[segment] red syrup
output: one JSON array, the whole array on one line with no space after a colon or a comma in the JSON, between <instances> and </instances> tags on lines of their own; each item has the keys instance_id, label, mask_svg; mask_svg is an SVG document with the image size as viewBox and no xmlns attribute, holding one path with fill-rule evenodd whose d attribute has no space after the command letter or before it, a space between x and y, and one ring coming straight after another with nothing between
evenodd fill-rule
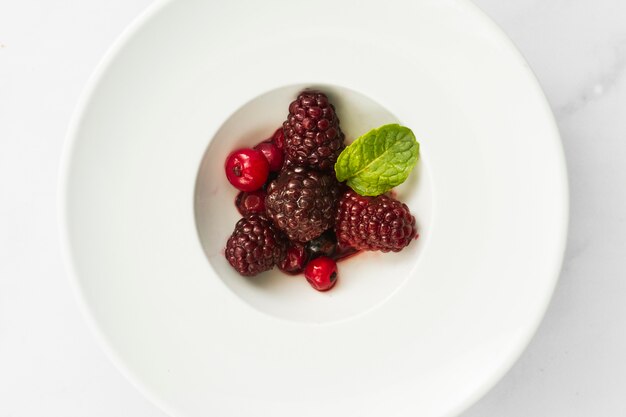
<instances>
[{"instance_id":1,"label":"red syrup","mask_svg":"<svg viewBox=\"0 0 626 417\"><path fill-rule=\"evenodd\" d=\"M339 246L336 251L332 258L337 262L344 261L357 255L363 252L364 251L351 247L343 247Z\"/></svg>"}]
</instances>

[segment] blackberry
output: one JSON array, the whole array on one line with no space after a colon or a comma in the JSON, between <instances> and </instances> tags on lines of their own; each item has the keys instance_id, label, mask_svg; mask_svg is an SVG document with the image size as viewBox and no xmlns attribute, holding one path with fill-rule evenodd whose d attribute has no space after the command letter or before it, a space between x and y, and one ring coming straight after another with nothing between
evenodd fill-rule
<instances>
[{"instance_id":1,"label":"blackberry","mask_svg":"<svg viewBox=\"0 0 626 417\"><path fill-rule=\"evenodd\" d=\"M252 276L273 268L276 263L280 261L284 256L287 242L285 238L274 226L271 221L261 215L253 214L238 221L232 234L228 240L225 251L225 255L230 264L242 275L247 276Z\"/></svg>"},{"instance_id":2,"label":"blackberry","mask_svg":"<svg viewBox=\"0 0 626 417\"><path fill-rule=\"evenodd\" d=\"M341 130L334 106L330 104L327 96L319 91L304 91L290 104L288 119L283 123L285 156L287 165L310 167L323 171L328 171L332 170L336 161L344 146L344 135Z\"/></svg>"},{"instance_id":3,"label":"blackberry","mask_svg":"<svg viewBox=\"0 0 626 417\"><path fill-rule=\"evenodd\" d=\"M307 251L312 259L316 258L320 256L324 256L332 258L335 254L337 249L337 242L335 234L332 230L328 230L318 237L308 242L306 246Z\"/></svg>"},{"instance_id":4,"label":"blackberry","mask_svg":"<svg viewBox=\"0 0 626 417\"><path fill-rule=\"evenodd\" d=\"M385 195L381 195L374 197L362 197L350 189L342 195L337 213L335 229L339 244L350 246L362 250L379 250L383 252L393 251L398 252L408 245L417 235L416 223L406 204Z\"/></svg>"},{"instance_id":5,"label":"blackberry","mask_svg":"<svg viewBox=\"0 0 626 417\"><path fill-rule=\"evenodd\" d=\"M279 229L286 233L289 239L300 242L306 242L317 237L334 225L335 216L339 194L339 185L334 175L329 173L324 173L314 170L301 167L296 167L283 170L278 178L269 184L265 203L267 215Z\"/></svg>"}]
</instances>

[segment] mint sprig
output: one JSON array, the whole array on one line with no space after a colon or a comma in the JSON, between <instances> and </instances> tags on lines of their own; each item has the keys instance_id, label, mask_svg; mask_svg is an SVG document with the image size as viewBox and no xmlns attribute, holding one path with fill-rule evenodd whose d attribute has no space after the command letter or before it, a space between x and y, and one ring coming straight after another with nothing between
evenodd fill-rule
<instances>
[{"instance_id":1,"label":"mint sprig","mask_svg":"<svg viewBox=\"0 0 626 417\"><path fill-rule=\"evenodd\" d=\"M336 178L341 182L345 181L357 193L364 196L377 196L404 182L418 161L419 155L419 145L413 133L409 128L395 124L388 124L372 130L358 138L351 144L345 148L339 156L335 165Z\"/></svg>"}]
</instances>

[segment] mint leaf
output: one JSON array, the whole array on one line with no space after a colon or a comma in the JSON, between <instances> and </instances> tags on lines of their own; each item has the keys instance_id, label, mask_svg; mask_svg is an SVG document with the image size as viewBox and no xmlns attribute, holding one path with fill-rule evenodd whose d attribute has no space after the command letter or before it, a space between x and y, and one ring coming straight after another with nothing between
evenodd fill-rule
<instances>
[{"instance_id":1,"label":"mint leaf","mask_svg":"<svg viewBox=\"0 0 626 417\"><path fill-rule=\"evenodd\" d=\"M337 178L340 182L344 181L357 193L364 196L377 196L404 182L416 164L419 157L419 145L413 133L409 128L395 124L388 124L372 130L358 138L341 152L334 167Z\"/></svg>"}]
</instances>

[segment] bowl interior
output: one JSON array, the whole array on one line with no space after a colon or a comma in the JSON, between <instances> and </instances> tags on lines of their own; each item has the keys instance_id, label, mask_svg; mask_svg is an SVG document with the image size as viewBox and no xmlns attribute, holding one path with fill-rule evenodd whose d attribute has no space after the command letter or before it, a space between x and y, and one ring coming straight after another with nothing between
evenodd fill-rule
<instances>
[{"instance_id":1,"label":"bowl interior","mask_svg":"<svg viewBox=\"0 0 626 417\"><path fill-rule=\"evenodd\" d=\"M346 2L318 0L314 3L236 0L227 2L169 0L160 2L121 37L91 81L71 129L64 164L60 211L67 257L81 301L105 347L125 374L172 415L182 417L259 415L276 417L395 416L449 417L457 414L495 383L527 345L546 308L559 271L567 224L567 188L563 156L551 111L527 65L507 38L467 0L401 0ZM224 179L223 160L231 149L252 145L269 136L285 119L288 104L304 86L325 89L335 101L348 141L379 124L395 120L413 129L421 145L421 161L408 182L398 188L398 198L407 203L419 221L421 238L398 254L363 254L340 264L340 284L329 293L316 293L302 278L271 274L248 280L232 272L221 252L238 216L234 203L236 191ZM310 24L312 6L326 13Z\"/></svg>"},{"instance_id":2,"label":"bowl interior","mask_svg":"<svg viewBox=\"0 0 626 417\"><path fill-rule=\"evenodd\" d=\"M224 161L230 151L243 147L250 147L272 135L286 117L289 104L302 89L312 87L324 91L335 106L348 144L371 129L387 123L401 122L388 110L371 98L348 88L329 85L307 85L303 84L280 87L253 98L234 112L222 125L211 140L199 167L194 200L195 217L199 237L207 258L219 278L240 298L258 310L283 319L318 323L340 320L364 312L389 298L411 275L427 241L432 202L431 185L424 160L422 157L408 180L396 189L397 197L408 204L417 219L420 238L400 253L388 253L366 252L339 262L339 281L332 291L320 293L310 288L303 275L289 276L276 269L248 278L241 276L229 265L224 256L224 246L240 216L234 204L238 191L227 182L224 173Z\"/></svg>"}]
</instances>

